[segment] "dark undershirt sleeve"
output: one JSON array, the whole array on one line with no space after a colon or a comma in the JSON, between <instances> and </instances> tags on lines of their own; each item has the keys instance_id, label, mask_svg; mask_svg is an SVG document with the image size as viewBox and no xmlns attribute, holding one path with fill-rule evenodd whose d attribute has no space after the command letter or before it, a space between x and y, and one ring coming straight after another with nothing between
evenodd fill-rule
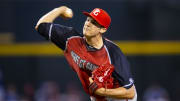
<instances>
[{"instance_id":1,"label":"dark undershirt sleeve","mask_svg":"<svg viewBox=\"0 0 180 101\"><path fill-rule=\"evenodd\" d=\"M38 28L38 30L39 34L46 38L48 40L50 40L60 48L63 50L65 50L66 45L66 41L72 36L80 36L80 35L74 28L65 26L59 24L47 23L41 23Z\"/></svg>"},{"instance_id":2,"label":"dark undershirt sleeve","mask_svg":"<svg viewBox=\"0 0 180 101\"><path fill-rule=\"evenodd\" d=\"M119 47L112 43L107 41L106 44L106 45L108 49L111 60L112 65L114 65L115 69L112 75L119 83L121 86L127 89L131 88L133 86L134 82L134 80L133 80L131 72L129 63L128 61L122 52L119 48Z\"/></svg>"}]
</instances>

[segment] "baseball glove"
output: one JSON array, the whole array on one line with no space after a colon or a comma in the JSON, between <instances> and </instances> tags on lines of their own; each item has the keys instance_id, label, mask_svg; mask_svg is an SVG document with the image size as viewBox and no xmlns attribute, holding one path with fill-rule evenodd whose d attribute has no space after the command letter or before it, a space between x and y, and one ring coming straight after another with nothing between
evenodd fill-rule
<instances>
[{"instance_id":1,"label":"baseball glove","mask_svg":"<svg viewBox=\"0 0 180 101\"><path fill-rule=\"evenodd\" d=\"M112 72L114 71L114 66L110 64L108 64L100 66L92 72L92 78L94 81L94 82L90 84L89 89L90 93L93 94L96 89L104 87L102 88L112 88L113 86L113 80L114 80L112 76Z\"/></svg>"}]
</instances>

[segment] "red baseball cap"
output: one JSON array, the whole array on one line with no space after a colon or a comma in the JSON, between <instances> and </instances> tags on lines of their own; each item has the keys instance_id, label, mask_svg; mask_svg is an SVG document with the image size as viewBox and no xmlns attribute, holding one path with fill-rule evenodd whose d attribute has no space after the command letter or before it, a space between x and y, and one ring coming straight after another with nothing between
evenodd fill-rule
<instances>
[{"instance_id":1,"label":"red baseball cap","mask_svg":"<svg viewBox=\"0 0 180 101\"><path fill-rule=\"evenodd\" d=\"M95 8L91 13L85 12L83 12L84 15L89 16L93 18L95 20L101 25L107 29L109 26L111 22L111 18L107 12L102 9L98 8Z\"/></svg>"}]
</instances>

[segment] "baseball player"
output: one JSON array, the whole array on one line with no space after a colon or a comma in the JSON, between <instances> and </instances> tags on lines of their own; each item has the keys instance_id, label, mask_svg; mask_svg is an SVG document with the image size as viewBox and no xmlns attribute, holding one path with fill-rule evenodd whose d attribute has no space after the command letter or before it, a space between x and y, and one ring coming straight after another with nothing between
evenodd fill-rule
<instances>
[{"instance_id":1,"label":"baseball player","mask_svg":"<svg viewBox=\"0 0 180 101\"><path fill-rule=\"evenodd\" d=\"M86 93L90 95L91 101L136 101L137 97L136 91L131 73L129 64L126 58L123 54L119 47L109 40L102 36L107 30L110 24L111 19L107 12L99 8L95 8L91 13L85 12L82 13L88 17L84 24L83 30L83 34L77 32L75 28L71 27L64 26L59 24L54 24L53 22L57 17L61 17L66 19L73 17L73 13L71 9L65 6L61 6L54 9L48 13L43 16L38 22L35 28L39 33L47 39L51 41L64 51L64 55L66 58L69 64L72 68L77 74L81 82Z\"/></svg>"}]
</instances>

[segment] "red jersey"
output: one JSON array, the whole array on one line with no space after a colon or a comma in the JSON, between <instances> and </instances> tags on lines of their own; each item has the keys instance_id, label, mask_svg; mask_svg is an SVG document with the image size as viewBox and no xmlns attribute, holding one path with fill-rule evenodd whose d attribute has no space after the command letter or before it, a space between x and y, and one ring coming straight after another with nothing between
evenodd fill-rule
<instances>
[{"instance_id":1,"label":"red jersey","mask_svg":"<svg viewBox=\"0 0 180 101\"><path fill-rule=\"evenodd\" d=\"M84 89L88 94L89 78L90 77L92 76L91 73L94 69L99 67L100 65L110 63L110 61L107 54L108 54L104 46L100 49L96 51L92 51L88 50L87 45L83 37L76 36L69 38L66 44L67 45L64 54L65 56L68 61L68 62L72 68L76 71L78 76L81 81L82 85L83 84Z\"/></svg>"},{"instance_id":2,"label":"red jersey","mask_svg":"<svg viewBox=\"0 0 180 101\"><path fill-rule=\"evenodd\" d=\"M90 85L89 81L89 77L93 76L92 75L91 72L95 69L104 64L110 64L114 65L115 69L112 74L112 75L114 79L114 88L119 87L120 85L127 89L131 87L134 83L132 77L129 64L126 58L119 48L118 46L117 46L112 42L105 38L103 38L103 46L99 49L97 49L87 44L83 35L79 33L73 28L51 23L41 23L38 28L38 32L47 39L51 40L54 43L60 48L64 51L64 55L66 58L70 66L77 74L81 82L86 93L89 94L89 85ZM101 101L105 101L103 97L99 97ZM96 96L96 101L98 98L98 96Z\"/></svg>"}]
</instances>

